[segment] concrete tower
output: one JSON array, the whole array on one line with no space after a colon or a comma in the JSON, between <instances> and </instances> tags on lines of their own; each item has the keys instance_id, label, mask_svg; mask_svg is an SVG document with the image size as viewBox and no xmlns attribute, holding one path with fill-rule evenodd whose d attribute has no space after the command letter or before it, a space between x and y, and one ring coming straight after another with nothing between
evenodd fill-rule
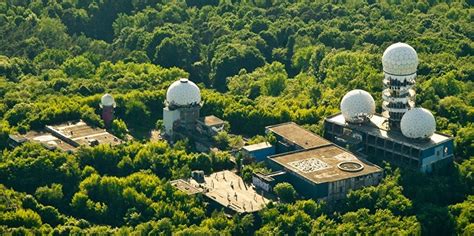
<instances>
[{"instance_id":1,"label":"concrete tower","mask_svg":"<svg viewBox=\"0 0 474 236\"><path fill-rule=\"evenodd\" d=\"M108 128L109 128L114 118L114 109L116 105L116 104L113 97L109 94L108 93L104 95L103 95L101 99L100 107L102 108L102 118L107 129Z\"/></svg>"},{"instance_id":2,"label":"concrete tower","mask_svg":"<svg viewBox=\"0 0 474 236\"><path fill-rule=\"evenodd\" d=\"M415 106L415 92L413 88L415 84L416 73L418 64L418 59L416 51L409 45L404 43L395 43L387 48L384 53L382 59L384 74L384 89L382 93L383 101L382 107L383 109L382 115L388 119L389 130L400 130L400 122L404 114Z\"/></svg>"},{"instance_id":3,"label":"concrete tower","mask_svg":"<svg viewBox=\"0 0 474 236\"><path fill-rule=\"evenodd\" d=\"M167 91L165 104L165 108L163 110L163 114L164 130L165 134L172 138L173 132L176 128L180 127L190 131L195 129L197 120L199 117L199 113L201 106L201 96L199 87L194 83L186 79L182 78L170 85Z\"/></svg>"}]
</instances>

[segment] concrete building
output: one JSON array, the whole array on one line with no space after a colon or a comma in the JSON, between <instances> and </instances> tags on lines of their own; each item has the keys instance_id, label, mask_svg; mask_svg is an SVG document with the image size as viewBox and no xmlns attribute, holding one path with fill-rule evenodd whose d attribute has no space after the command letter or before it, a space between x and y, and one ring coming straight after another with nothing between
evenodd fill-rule
<instances>
[{"instance_id":1,"label":"concrete building","mask_svg":"<svg viewBox=\"0 0 474 236\"><path fill-rule=\"evenodd\" d=\"M331 143L329 141L301 127L292 121L287 123L283 123L266 127L266 134L270 133L274 135L276 139L276 153L284 153L297 150L301 150L314 147L320 146Z\"/></svg>"},{"instance_id":2,"label":"concrete building","mask_svg":"<svg viewBox=\"0 0 474 236\"><path fill-rule=\"evenodd\" d=\"M275 150L276 151L274 146L267 142L264 142L260 143L249 145L242 147L241 152L242 153L244 158L248 158L252 160L254 160L258 162L266 160L267 157L275 154Z\"/></svg>"},{"instance_id":3,"label":"concrete building","mask_svg":"<svg viewBox=\"0 0 474 236\"><path fill-rule=\"evenodd\" d=\"M199 87L191 81L187 79L181 78L170 85L167 91L165 105L163 109L163 120L164 126L162 134L167 139L171 141L184 137L189 138L196 142L196 146L205 147L200 149L208 149L213 137L219 132L224 130L225 122L217 117L212 115L210 116L200 117L200 109L202 105L201 100L201 96Z\"/></svg>"},{"instance_id":4,"label":"concrete building","mask_svg":"<svg viewBox=\"0 0 474 236\"><path fill-rule=\"evenodd\" d=\"M52 150L58 149L63 151L72 152L81 146L95 146L99 144L104 144L117 145L122 143L124 141L109 133L103 129L91 127L81 120L75 122L71 122L55 125L46 126L44 130L38 131L31 131L23 135L10 135L9 143L11 147L15 147L23 143L28 141L40 143L46 148Z\"/></svg>"},{"instance_id":5,"label":"concrete building","mask_svg":"<svg viewBox=\"0 0 474 236\"><path fill-rule=\"evenodd\" d=\"M286 176L285 181L291 183L299 194L307 197L329 201L334 201L344 198L349 191L368 186L380 184L383 174L383 170L379 167L333 144L327 144L310 148L276 155L268 157L268 164L273 170L286 172ZM272 186L276 185L271 182L261 181Z\"/></svg>"},{"instance_id":6,"label":"concrete building","mask_svg":"<svg viewBox=\"0 0 474 236\"><path fill-rule=\"evenodd\" d=\"M199 113L201 106L201 98L200 91L197 85L187 79L182 78L171 84L167 91L165 105L163 112L164 132L168 137L173 137L173 132L178 128L183 128L186 130L194 130L196 126L196 123L199 117Z\"/></svg>"},{"instance_id":7,"label":"concrete building","mask_svg":"<svg viewBox=\"0 0 474 236\"><path fill-rule=\"evenodd\" d=\"M396 165L417 169L423 172L430 172L434 169L452 161L454 157L454 146L452 137L436 132L436 124L434 116L426 109L415 107L415 94L414 87L418 62L416 51L409 45L402 43L396 43L386 49L382 58L384 73L384 89L382 93L382 115L371 112L356 112L362 107L373 107L373 100L370 95L354 96L354 91L348 92L341 102L341 114L336 114L325 119L324 136L329 140L353 151L382 160L387 160ZM349 99L351 102L344 101Z\"/></svg>"},{"instance_id":8,"label":"concrete building","mask_svg":"<svg viewBox=\"0 0 474 236\"><path fill-rule=\"evenodd\" d=\"M278 183L283 181L291 183L295 188L299 194L311 198L332 201L338 200L345 197L349 190L361 188L365 186L375 185L379 183L383 175L383 170L379 167L367 161L360 156L347 151L331 142L303 128L292 122L280 124L266 127L266 132L272 134L277 139L276 150L276 155L268 156L266 160L267 165L276 172L267 175L263 175L256 172L253 176L253 184L259 188L269 192Z\"/></svg>"},{"instance_id":9,"label":"concrete building","mask_svg":"<svg viewBox=\"0 0 474 236\"><path fill-rule=\"evenodd\" d=\"M342 114L337 114L326 118L324 126L325 137L329 140L352 151L388 161L396 165L414 168L424 172L430 172L432 169L452 161L454 157L454 145L452 137L436 132L427 139L412 139L405 136L399 131L390 130L388 127L387 119L379 114L375 114L368 122L360 124L347 123ZM418 122L413 125L422 125L423 122Z\"/></svg>"},{"instance_id":10,"label":"concrete building","mask_svg":"<svg viewBox=\"0 0 474 236\"><path fill-rule=\"evenodd\" d=\"M213 115L209 116L207 116L197 119L197 125L196 127L197 131L203 135L210 136L214 136L218 134L219 132L224 131L225 126L225 122L219 118Z\"/></svg>"}]
</instances>

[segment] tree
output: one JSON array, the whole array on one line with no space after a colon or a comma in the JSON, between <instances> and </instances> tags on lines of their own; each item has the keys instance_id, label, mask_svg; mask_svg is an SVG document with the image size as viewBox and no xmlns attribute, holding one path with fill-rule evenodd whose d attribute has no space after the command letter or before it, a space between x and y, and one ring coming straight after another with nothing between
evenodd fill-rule
<instances>
[{"instance_id":1,"label":"tree","mask_svg":"<svg viewBox=\"0 0 474 236\"><path fill-rule=\"evenodd\" d=\"M290 203L295 201L296 197L296 192L292 185L286 182L281 182L283 183L278 183L273 189L273 190L279 198L281 201Z\"/></svg>"},{"instance_id":2,"label":"tree","mask_svg":"<svg viewBox=\"0 0 474 236\"><path fill-rule=\"evenodd\" d=\"M143 102L140 101L136 99L133 99L126 102L125 106L126 112L125 110L125 115L127 122L128 123L135 127L135 126L139 126L139 124L143 124L148 121L149 121L150 116L150 112Z\"/></svg>"},{"instance_id":3,"label":"tree","mask_svg":"<svg viewBox=\"0 0 474 236\"><path fill-rule=\"evenodd\" d=\"M27 228L40 227L42 223L41 218L37 213L29 209L25 210L24 209L20 209L17 211L4 212L0 213L0 222L2 225L6 225L10 227L18 227L22 226Z\"/></svg>"},{"instance_id":4,"label":"tree","mask_svg":"<svg viewBox=\"0 0 474 236\"><path fill-rule=\"evenodd\" d=\"M61 202L62 201L64 196L62 190L62 186L61 184L53 183L50 187L48 186L42 186L37 188L35 192L35 195L38 200L45 204L58 206Z\"/></svg>"},{"instance_id":5,"label":"tree","mask_svg":"<svg viewBox=\"0 0 474 236\"><path fill-rule=\"evenodd\" d=\"M377 186L371 186L349 192L345 200L346 204L344 207L344 211L353 211L360 208L365 208L374 211L377 209L389 209L394 215L406 215L411 213L413 205L410 199L403 195L403 187L399 184L400 174L401 173L397 172L392 176L388 176Z\"/></svg>"},{"instance_id":6,"label":"tree","mask_svg":"<svg viewBox=\"0 0 474 236\"><path fill-rule=\"evenodd\" d=\"M456 231L458 234L469 235L473 233L474 231L474 216L472 213L474 210L474 196L470 195L464 202L449 206L449 210L450 212L454 217L456 225Z\"/></svg>"},{"instance_id":7,"label":"tree","mask_svg":"<svg viewBox=\"0 0 474 236\"><path fill-rule=\"evenodd\" d=\"M248 71L252 71L256 68L264 64L264 59L260 52L254 47L249 46L235 43L236 44L230 44L220 45L217 49L214 57L211 62L211 75L213 82L214 87L220 91L226 91L226 83L227 77L232 76L238 73L241 69L245 69Z\"/></svg>"},{"instance_id":8,"label":"tree","mask_svg":"<svg viewBox=\"0 0 474 236\"><path fill-rule=\"evenodd\" d=\"M64 71L67 75L72 77L75 78L90 78L95 72L95 67L86 57L82 56L78 56L73 58L72 58L65 61L62 66Z\"/></svg>"},{"instance_id":9,"label":"tree","mask_svg":"<svg viewBox=\"0 0 474 236\"><path fill-rule=\"evenodd\" d=\"M114 119L112 122L110 130L113 134L122 139L125 138L126 134L128 133L128 129L126 124L123 120L119 119Z\"/></svg>"},{"instance_id":10,"label":"tree","mask_svg":"<svg viewBox=\"0 0 474 236\"><path fill-rule=\"evenodd\" d=\"M176 36L164 38L158 46L157 46L155 51L154 62L165 67L178 67L185 68L189 71L193 63L198 60L199 53L195 44L191 38L187 35L174 35Z\"/></svg>"},{"instance_id":11,"label":"tree","mask_svg":"<svg viewBox=\"0 0 474 236\"><path fill-rule=\"evenodd\" d=\"M222 150L226 150L229 147L230 137L228 133L224 131L219 131L218 134L213 137L215 143L218 148Z\"/></svg>"}]
</instances>

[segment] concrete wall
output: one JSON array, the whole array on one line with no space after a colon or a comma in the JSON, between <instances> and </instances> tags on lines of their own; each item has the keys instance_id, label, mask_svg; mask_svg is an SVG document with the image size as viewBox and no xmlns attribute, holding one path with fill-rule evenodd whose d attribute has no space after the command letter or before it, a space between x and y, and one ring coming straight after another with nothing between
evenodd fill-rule
<instances>
[{"instance_id":1,"label":"concrete wall","mask_svg":"<svg viewBox=\"0 0 474 236\"><path fill-rule=\"evenodd\" d=\"M174 122L178 120L179 118L179 111L177 110L170 110L170 109L166 107L164 108L163 109L163 118L164 130L167 135L172 136L173 134L173 130Z\"/></svg>"},{"instance_id":2,"label":"concrete wall","mask_svg":"<svg viewBox=\"0 0 474 236\"><path fill-rule=\"evenodd\" d=\"M382 171L377 173L373 173L369 175L361 176L329 183L328 190L328 195L327 200L332 201L336 200L343 199L350 190L354 190L362 188L367 186L371 186L379 184L383 176Z\"/></svg>"},{"instance_id":3,"label":"concrete wall","mask_svg":"<svg viewBox=\"0 0 474 236\"><path fill-rule=\"evenodd\" d=\"M246 154L250 157L254 159L258 162L263 161L265 160L267 156L274 155L276 151L276 148L273 146L269 147L268 147L252 151L249 152L245 151Z\"/></svg>"},{"instance_id":4,"label":"concrete wall","mask_svg":"<svg viewBox=\"0 0 474 236\"><path fill-rule=\"evenodd\" d=\"M422 159L420 168L422 172L429 172L433 171L433 168L442 166L450 160L453 160L454 148L453 140L448 140L450 141L445 142L433 147L426 150L422 151L421 155L421 159Z\"/></svg>"}]
</instances>

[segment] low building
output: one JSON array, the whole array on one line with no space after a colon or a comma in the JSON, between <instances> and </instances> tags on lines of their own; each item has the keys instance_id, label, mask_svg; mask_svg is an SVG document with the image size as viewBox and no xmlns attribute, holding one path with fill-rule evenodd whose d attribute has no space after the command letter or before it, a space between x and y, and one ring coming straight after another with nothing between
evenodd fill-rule
<instances>
[{"instance_id":1,"label":"low building","mask_svg":"<svg viewBox=\"0 0 474 236\"><path fill-rule=\"evenodd\" d=\"M266 161L269 167L276 172L269 175L254 174L255 185L263 189L272 189L277 183L285 181L291 183L295 188L299 194L311 198L332 201L343 198L350 190L378 184L381 180L383 176L383 170L379 167L371 163L359 156L347 151L326 139L307 130L292 122L265 127L267 132L272 134L277 140L276 155L267 157Z\"/></svg>"},{"instance_id":2,"label":"low building","mask_svg":"<svg viewBox=\"0 0 474 236\"><path fill-rule=\"evenodd\" d=\"M219 118L213 115L209 116L207 116L197 119L197 124L196 128L198 132L204 135L211 137L217 135L218 132L224 131L225 122Z\"/></svg>"},{"instance_id":3,"label":"low building","mask_svg":"<svg viewBox=\"0 0 474 236\"><path fill-rule=\"evenodd\" d=\"M242 147L241 152L245 158L248 158L254 160L258 162L263 161L265 160L267 156L274 155L276 150L274 146L267 142L262 142L255 144L249 145Z\"/></svg>"},{"instance_id":4,"label":"low building","mask_svg":"<svg viewBox=\"0 0 474 236\"><path fill-rule=\"evenodd\" d=\"M258 189L262 190L266 192L272 192L276 184L281 182L285 182L287 179L287 172L285 171L276 171L269 174L255 173L253 173L252 178L252 184Z\"/></svg>"},{"instance_id":5,"label":"low building","mask_svg":"<svg viewBox=\"0 0 474 236\"><path fill-rule=\"evenodd\" d=\"M423 140L417 140L411 139L403 135L401 131L397 130L390 130L388 124L387 119L381 115L375 113L367 122L356 124L345 121L343 114L337 114L326 118L324 128L324 136L331 141L350 150L376 158L389 161L395 165L414 168L424 172L430 172L435 168L442 166L452 161L454 157L454 148L453 137L436 132L427 139Z\"/></svg>"},{"instance_id":6,"label":"low building","mask_svg":"<svg viewBox=\"0 0 474 236\"><path fill-rule=\"evenodd\" d=\"M275 155L268 158L268 164L274 170L287 172L286 181L292 184L297 192L302 195L311 198L332 201L344 198L349 191L368 186L379 184L383 176L383 170L379 167L333 144L329 143L321 146Z\"/></svg>"},{"instance_id":7,"label":"low building","mask_svg":"<svg viewBox=\"0 0 474 236\"><path fill-rule=\"evenodd\" d=\"M284 123L270 126L266 126L266 134L270 133L275 136L276 140L276 153L283 153L291 151L300 150L319 146L329 144L331 143L329 141L301 127L293 122Z\"/></svg>"},{"instance_id":8,"label":"low building","mask_svg":"<svg viewBox=\"0 0 474 236\"><path fill-rule=\"evenodd\" d=\"M57 125L53 125L45 126L45 129L40 131L31 131L23 135L10 135L10 146L13 147L20 145L25 142L28 141L36 142L41 144L50 150L59 149L63 151L74 152L79 146L95 146L99 144L105 144L116 145L121 143L124 141L109 133L104 129L92 127L81 120L74 122L69 122Z\"/></svg>"}]
</instances>

